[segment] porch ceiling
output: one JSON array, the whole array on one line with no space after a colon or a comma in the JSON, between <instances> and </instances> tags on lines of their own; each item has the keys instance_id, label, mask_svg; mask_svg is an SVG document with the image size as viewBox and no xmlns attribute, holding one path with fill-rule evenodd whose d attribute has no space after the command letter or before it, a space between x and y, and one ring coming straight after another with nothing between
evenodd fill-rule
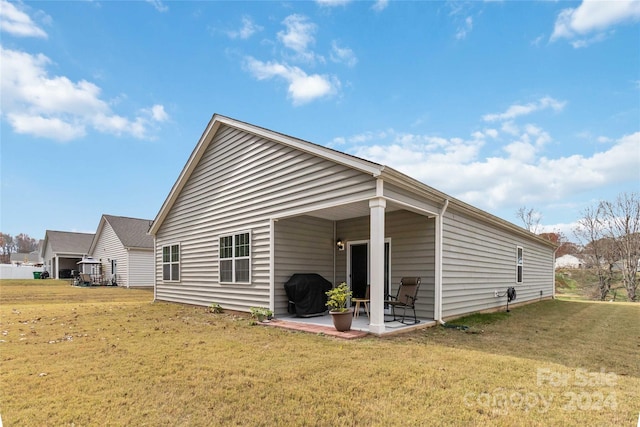
<instances>
[{"instance_id":1,"label":"porch ceiling","mask_svg":"<svg viewBox=\"0 0 640 427\"><path fill-rule=\"evenodd\" d=\"M361 201L332 207L309 212L307 215L328 220L337 221L353 218L361 217L370 215L369 201ZM387 203L386 212L393 212L401 209L401 207L392 203Z\"/></svg>"}]
</instances>

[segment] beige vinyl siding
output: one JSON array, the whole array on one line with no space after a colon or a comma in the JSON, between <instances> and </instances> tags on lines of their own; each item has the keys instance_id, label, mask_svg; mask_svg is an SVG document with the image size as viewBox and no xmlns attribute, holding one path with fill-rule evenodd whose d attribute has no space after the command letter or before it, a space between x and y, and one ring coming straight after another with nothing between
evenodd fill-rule
<instances>
[{"instance_id":1,"label":"beige vinyl siding","mask_svg":"<svg viewBox=\"0 0 640 427\"><path fill-rule=\"evenodd\" d=\"M391 264L391 294L395 296L402 276L419 276L422 280L417 303L417 316L424 318L433 318L434 288L435 238L435 219L405 211L396 211L385 214L385 238L390 238ZM361 217L337 222L337 236L341 238L346 242L364 240L369 240L370 217ZM348 250L337 252L336 267L337 274L336 282L346 281L347 273L347 262Z\"/></svg>"},{"instance_id":2,"label":"beige vinyl siding","mask_svg":"<svg viewBox=\"0 0 640 427\"><path fill-rule=\"evenodd\" d=\"M89 255L101 262L103 274L107 280L111 278L111 260L115 259L117 263L117 282L118 286L128 287L127 277L128 279L128 255L126 250L109 223L105 221L103 228L94 247L93 253Z\"/></svg>"},{"instance_id":3,"label":"beige vinyl siding","mask_svg":"<svg viewBox=\"0 0 640 427\"><path fill-rule=\"evenodd\" d=\"M128 279L127 283L129 287L153 287L154 265L154 255L152 249L145 250L139 249L130 249L128 252L128 260L127 264L128 268Z\"/></svg>"},{"instance_id":4,"label":"beige vinyl siding","mask_svg":"<svg viewBox=\"0 0 640 427\"><path fill-rule=\"evenodd\" d=\"M214 301L226 308L247 311L250 306L269 306L270 219L288 216L290 211L311 211L330 203L346 203L356 200L364 200L375 194L375 181L371 176L269 140L222 125L209 144L156 234L156 294L158 299L206 306ZM245 230L251 231L251 284L219 285L218 258L218 239L220 235ZM162 281L161 260L161 246L177 243L181 245L180 283L166 283Z\"/></svg>"},{"instance_id":5,"label":"beige vinyl siding","mask_svg":"<svg viewBox=\"0 0 640 427\"><path fill-rule=\"evenodd\" d=\"M443 228L443 318L499 307L506 305L506 297L496 298L493 292L505 293L508 287L516 287L518 303L540 297L540 290L543 297L551 297L553 290L553 249L535 241L459 213L450 208L445 214ZM524 280L522 284L516 284L516 253L518 245L524 248Z\"/></svg>"},{"instance_id":6,"label":"beige vinyl siding","mask_svg":"<svg viewBox=\"0 0 640 427\"><path fill-rule=\"evenodd\" d=\"M50 242L47 242L42 253L42 256L46 271L48 271L52 278L57 278L58 273L55 269L55 265L54 254Z\"/></svg>"},{"instance_id":7,"label":"beige vinyl siding","mask_svg":"<svg viewBox=\"0 0 640 427\"><path fill-rule=\"evenodd\" d=\"M275 314L279 315L287 312L288 299L283 284L295 273L315 273L320 275L330 282L334 283L334 277L333 264L335 243L333 239L333 232L334 222L307 216L303 216L279 221L275 223L275 263L274 285Z\"/></svg>"}]
</instances>

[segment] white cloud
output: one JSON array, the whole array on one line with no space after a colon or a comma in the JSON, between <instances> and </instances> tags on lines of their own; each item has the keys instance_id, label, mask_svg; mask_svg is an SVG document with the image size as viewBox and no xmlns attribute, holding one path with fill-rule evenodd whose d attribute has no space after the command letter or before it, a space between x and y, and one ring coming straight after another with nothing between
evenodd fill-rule
<instances>
[{"instance_id":1,"label":"white cloud","mask_svg":"<svg viewBox=\"0 0 640 427\"><path fill-rule=\"evenodd\" d=\"M595 36L580 39L571 43L575 47L585 47L592 43L603 40L606 36L606 30L616 25L628 22L635 22L640 20L640 0L617 0L613 1L585 0L576 8L570 8L562 10L557 17L550 40L554 41L560 38L573 39L584 37L595 32Z\"/></svg>"},{"instance_id":2,"label":"white cloud","mask_svg":"<svg viewBox=\"0 0 640 427\"><path fill-rule=\"evenodd\" d=\"M576 40L571 41L570 43L573 47L577 49L580 48L585 48L594 43L602 41L607 38L607 34L605 33L599 33L592 37Z\"/></svg>"},{"instance_id":3,"label":"white cloud","mask_svg":"<svg viewBox=\"0 0 640 427\"><path fill-rule=\"evenodd\" d=\"M334 41L333 40L332 45L331 57L332 61L339 63L343 63L350 67L354 67L358 62L357 58L354 53L350 48L338 46L338 42Z\"/></svg>"},{"instance_id":4,"label":"white cloud","mask_svg":"<svg viewBox=\"0 0 640 427\"><path fill-rule=\"evenodd\" d=\"M547 132L540 128L536 126L531 124L527 124L524 128L528 139L534 139L534 143L536 147L540 148L546 144L551 141L551 137ZM533 136L535 138L529 138Z\"/></svg>"},{"instance_id":5,"label":"white cloud","mask_svg":"<svg viewBox=\"0 0 640 427\"><path fill-rule=\"evenodd\" d=\"M515 104L509 107L505 112L501 113L487 114L483 116L483 120L488 122L499 121L503 121L515 119L517 117L530 114L534 112L547 109L551 109L555 111L561 111L567 103L565 102L556 100L550 97L543 97L539 101L526 104L525 105Z\"/></svg>"},{"instance_id":6,"label":"white cloud","mask_svg":"<svg viewBox=\"0 0 640 427\"><path fill-rule=\"evenodd\" d=\"M237 38L245 40L251 37L255 33L263 30L263 27L255 24L249 16L242 16L242 26L237 30L228 31L227 34L230 38L235 39Z\"/></svg>"},{"instance_id":7,"label":"white cloud","mask_svg":"<svg viewBox=\"0 0 640 427\"><path fill-rule=\"evenodd\" d=\"M299 59L308 60L314 60L315 54L308 50L309 46L315 44L315 39L314 35L317 30L317 26L308 20L308 18L302 15L294 14L285 18L283 22L287 30L276 33L278 38L284 46L292 50L298 55Z\"/></svg>"},{"instance_id":8,"label":"white cloud","mask_svg":"<svg viewBox=\"0 0 640 427\"><path fill-rule=\"evenodd\" d=\"M481 131L476 131L472 133L472 136L476 139L484 139L488 137L493 139L497 138L499 134L498 130L490 128L488 128Z\"/></svg>"},{"instance_id":9,"label":"white cloud","mask_svg":"<svg viewBox=\"0 0 640 427\"><path fill-rule=\"evenodd\" d=\"M485 129L484 131L485 135L486 135L492 138L497 138L498 134L498 131L495 129L491 129L491 128L489 129Z\"/></svg>"},{"instance_id":10,"label":"white cloud","mask_svg":"<svg viewBox=\"0 0 640 427\"><path fill-rule=\"evenodd\" d=\"M331 95L335 93L340 84L338 80L324 75L315 74L309 75L298 67L276 62L263 62L251 57L245 57L245 67L254 77L260 80L270 79L275 77L279 77L285 80L288 84L288 93L294 104L299 105L307 103L313 100Z\"/></svg>"},{"instance_id":11,"label":"white cloud","mask_svg":"<svg viewBox=\"0 0 640 427\"><path fill-rule=\"evenodd\" d=\"M30 37L47 38L46 32L37 26L28 15L16 7L16 4L4 0L0 0L0 31L9 33L14 36L23 37Z\"/></svg>"},{"instance_id":12,"label":"white cloud","mask_svg":"<svg viewBox=\"0 0 640 427\"><path fill-rule=\"evenodd\" d=\"M640 132L625 136L591 156L576 155L554 158L543 157L544 147L551 139L547 132L537 126L526 125L518 138L505 143L502 155L496 154L489 157L481 156L485 133L479 132L472 134L470 139L436 137L429 135L406 134L389 131L382 133L372 132L364 133L365 138L337 138L340 142L354 144L350 151L355 155L390 166L445 192L484 209L516 208L525 204L561 201L577 193L587 192L621 182L628 182L631 177L636 177L640 168L640 156L629 153L640 153ZM353 143L359 139L364 142Z\"/></svg>"},{"instance_id":13,"label":"white cloud","mask_svg":"<svg viewBox=\"0 0 640 427\"><path fill-rule=\"evenodd\" d=\"M501 130L506 133L515 136L519 134L520 130L518 126L512 121L504 121L506 122L502 123Z\"/></svg>"},{"instance_id":14,"label":"white cloud","mask_svg":"<svg viewBox=\"0 0 640 427\"><path fill-rule=\"evenodd\" d=\"M602 143L608 143L612 142L612 139L608 137L604 136L600 136L597 138L597 142Z\"/></svg>"},{"instance_id":15,"label":"white cloud","mask_svg":"<svg viewBox=\"0 0 640 427\"><path fill-rule=\"evenodd\" d=\"M324 7L333 7L344 6L349 3L350 3L351 0L316 0L316 2L319 6Z\"/></svg>"},{"instance_id":16,"label":"white cloud","mask_svg":"<svg viewBox=\"0 0 640 427\"><path fill-rule=\"evenodd\" d=\"M375 12L380 12L387 8L389 3L389 1L387 0L376 0L372 8Z\"/></svg>"},{"instance_id":17,"label":"white cloud","mask_svg":"<svg viewBox=\"0 0 640 427\"><path fill-rule=\"evenodd\" d=\"M28 53L4 48L0 46L0 65L2 77L0 84L2 113L15 132L62 141L68 141L86 135L87 126L102 132L119 135L128 134L138 138L146 138L153 123L167 120L168 116L161 105L156 105L132 120L113 113L109 104L101 98L101 89L93 83L83 80L75 82L64 76L48 76L47 67L52 61L43 54L32 55Z\"/></svg>"},{"instance_id":18,"label":"white cloud","mask_svg":"<svg viewBox=\"0 0 640 427\"><path fill-rule=\"evenodd\" d=\"M537 47L539 46L542 41L545 37L544 35L541 35L535 38L535 39L531 41L531 45Z\"/></svg>"},{"instance_id":19,"label":"white cloud","mask_svg":"<svg viewBox=\"0 0 640 427\"><path fill-rule=\"evenodd\" d=\"M509 144L504 147L504 150L509 154L509 159L514 160L520 162L529 162L535 160L536 150L535 146L528 142L524 141L517 141Z\"/></svg>"},{"instance_id":20,"label":"white cloud","mask_svg":"<svg viewBox=\"0 0 640 427\"><path fill-rule=\"evenodd\" d=\"M455 35L455 38L459 40L466 38L467 34L472 30L473 26L473 20L471 16L468 16L465 20L463 25L459 26L457 31Z\"/></svg>"},{"instance_id":21,"label":"white cloud","mask_svg":"<svg viewBox=\"0 0 640 427\"><path fill-rule=\"evenodd\" d=\"M334 76L318 73L309 73L302 68L291 64L297 62L302 62L306 65L313 65L317 62L326 65L326 60L311 49L315 42L315 35L318 26L312 22L304 15L294 14L286 17L282 22L286 29L277 33L277 38L288 51L281 53L281 59L263 61L250 56L244 56L243 68L259 80L268 80L274 78L284 79L288 85L288 98L292 100L294 105L301 105L325 97L331 96L338 92L341 86L340 80ZM333 41L331 55L331 59L336 62L341 62L353 67L358 60L352 50L341 46Z\"/></svg>"},{"instance_id":22,"label":"white cloud","mask_svg":"<svg viewBox=\"0 0 640 427\"><path fill-rule=\"evenodd\" d=\"M27 134L38 137L45 138L52 138L61 141L68 141L82 137L86 135L86 131L85 126L81 123L68 123L59 118L54 117L50 118L34 115L14 113L8 113L7 118L14 131L19 134Z\"/></svg>"},{"instance_id":23,"label":"white cloud","mask_svg":"<svg viewBox=\"0 0 640 427\"><path fill-rule=\"evenodd\" d=\"M162 12L167 12L170 8L164 4L162 0L146 0L146 2L151 4L157 11Z\"/></svg>"}]
</instances>

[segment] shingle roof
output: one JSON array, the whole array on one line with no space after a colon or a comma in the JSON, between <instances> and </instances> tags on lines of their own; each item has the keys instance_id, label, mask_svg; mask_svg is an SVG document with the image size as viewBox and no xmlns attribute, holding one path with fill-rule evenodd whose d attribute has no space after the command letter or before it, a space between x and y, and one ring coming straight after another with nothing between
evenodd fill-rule
<instances>
[{"instance_id":1,"label":"shingle roof","mask_svg":"<svg viewBox=\"0 0 640 427\"><path fill-rule=\"evenodd\" d=\"M36 263L41 262L40 254L37 251L29 253L10 253L10 262L16 262L25 263L27 262L32 263Z\"/></svg>"},{"instance_id":2,"label":"shingle roof","mask_svg":"<svg viewBox=\"0 0 640 427\"><path fill-rule=\"evenodd\" d=\"M123 217L110 215L102 215L111 226L118 238L125 248L153 248L153 237L147 234L152 221L153 220Z\"/></svg>"},{"instance_id":3,"label":"shingle roof","mask_svg":"<svg viewBox=\"0 0 640 427\"><path fill-rule=\"evenodd\" d=\"M46 233L49 245L50 245L54 253L81 254L79 255L87 254L95 234L55 231L47 230Z\"/></svg>"}]
</instances>

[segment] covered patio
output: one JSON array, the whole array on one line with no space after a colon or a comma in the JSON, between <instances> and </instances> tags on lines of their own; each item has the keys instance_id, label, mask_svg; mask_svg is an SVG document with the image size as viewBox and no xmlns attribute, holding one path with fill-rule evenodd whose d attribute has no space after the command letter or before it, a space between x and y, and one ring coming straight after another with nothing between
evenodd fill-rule
<instances>
[{"instance_id":1,"label":"covered patio","mask_svg":"<svg viewBox=\"0 0 640 427\"><path fill-rule=\"evenodd\" d=\"M306 318L287 315L280 316L263 325L298 331L311 333L328 335L346 339L360 338L372 333L381 336L387 336L404 333L435 326L438 323L432 319L418 319L420 323L412 324L404 324L398 321L394 321L391 315L385 314L385 327L384 332L380 333L370 331L369 318L362 312L358 317L354 317L351 330L346 332L340 332L335 329L332 322L331 315L327 314L322 316L308 317Z\"/></svg>"},{"instance_id":2,"label":"covered patio","mask_svg":"<svg viewBox=\"0 0 640 427\"><path fill-rule=\"evenodd\" d=\"M439 313L440 304L441 262L441 216L446 207L439 209L429 206L417 206L375 198L302 212L272 220L273 281L272 308L278 319L333 328L330 316L304 318L291 316L283 286L294 273L318 273L335 286L344 281L353 292L353 297L362 298L370 289L369 316L354 318L353 329L377 335L386 335L434 325ZM415 326L393 322L385 301L389 296L395 296L402 278L409 276L420 277L422 281L415 307L417 316L421 320Z\"/></svg>"}]
</instances>

